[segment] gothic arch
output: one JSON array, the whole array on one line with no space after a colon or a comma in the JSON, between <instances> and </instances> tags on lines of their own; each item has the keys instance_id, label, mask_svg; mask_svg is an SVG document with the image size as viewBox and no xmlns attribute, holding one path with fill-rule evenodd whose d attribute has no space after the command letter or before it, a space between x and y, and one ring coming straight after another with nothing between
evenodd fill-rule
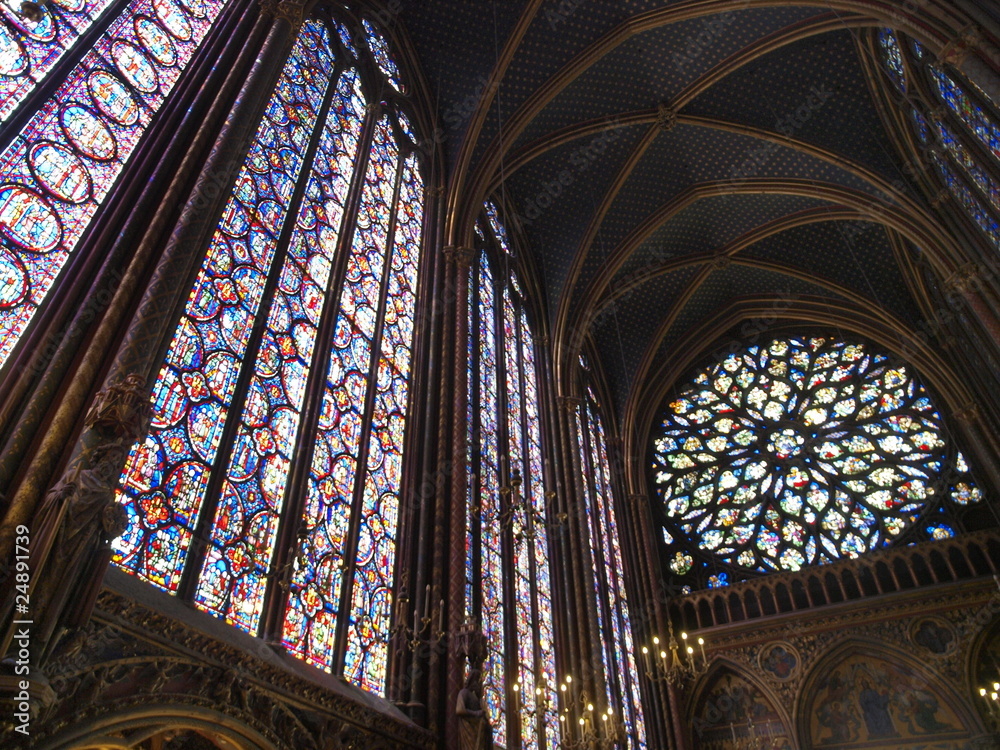
<instances>
[{"instance_id":1,"label":"gothic arch","mask_svg":"<svg viewBox=\"0 0 1000 750\"><path fill-rule=\"evenodd\" d=\"M190 704L160 702L133 706L119 711L112 711L85 718L40 741L36 747L40 750L126 750L148 746L141 744L157 736L162 740L173 732L195 734L206 741L205 748L215 747L221 750L277 750L280 746L237 717L221 711Z\"/></svg>"},{"instance_id":2,"label":"gothic arch","mask_svg":"<svg viewBox=\"0 0 1000 750\"><path fill-rule=\"evenodd\" d=\"M685 725L688 729L689 746L694 750L704 747L727 748L730 738L738 742L753 736L774 739L780 737L779 730L793 743L791 750L799 750L792 733L788 728L793 726L779 696L736 663L725 658L717 658L692 689L685 711Z\"/></svg>"},{"instance_id":3,"label":"gothic arch","mask_svg":"<svg viewBox=\"0 0 1000 750\"><path fill-rule=\"evenodd\" d=\"M837 643L818 659L806 675L794 710L799 746L805 750L815 747L854 748L877 746L904 748L913 743L926 743L929 737L940 740L961 740L976 736L982 731L980 720L961 699L954 684L948 684L930 667L890 644L879 640L847 637Z\"/></svg>"},{"instance_id":4,"label":"gothic arch","mask_svg":"<svg viewBox=\"0 0 1000 750\"><path fill-rule=\"evenodd\" d=\"M897 353L914 366L938 395L941 407L957 413L973 399L967 386L937 350L913 334L909 327L885 314L878 319L853 307L817 298L797 297L778 302L771 298L745 298L735 300L711 318L696 326L676 343L677 351L686 353L656 367L653 360L657 345L652 345L645 355L638 382L648 384L631 391L622 421L626 455L645 455L645 443L655 410L677 380L702 357L726 344L724 334L742 323L771 321L762 332L769 332L777 327L787 330L795 324L802 326L831 326L871 339L888 350ZM644 464L633 460L627 468L631 492L645 492ZM666 331L660 331L655 341L659 341Z\"/></svg>"}]
</instances>

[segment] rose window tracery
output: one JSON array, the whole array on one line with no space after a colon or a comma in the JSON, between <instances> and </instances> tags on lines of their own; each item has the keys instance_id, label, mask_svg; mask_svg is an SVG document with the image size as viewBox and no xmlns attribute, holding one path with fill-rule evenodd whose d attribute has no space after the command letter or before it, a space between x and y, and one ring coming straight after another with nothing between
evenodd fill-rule
<instances>
[{"instance_id":1,"label":"rose window tracery","mask_svg":"<svg viewBox=\"0 0 1000 750\"><path fill-rule=\"evenodd\" d=\"M865 345L822 338L787 338L749 347L699 371L691 383L666 405L653 439L652 478L664 515L669 569L682 576L696 564L689 552L697 549L714 561L756 571L788 570L856 555L890 544L942 503L963 506L981 499L964 458L952 448L938 410L910 367ZM939 518L928 534L935 539L954 534L953 528Z\"/></svg>"}]
</instances>

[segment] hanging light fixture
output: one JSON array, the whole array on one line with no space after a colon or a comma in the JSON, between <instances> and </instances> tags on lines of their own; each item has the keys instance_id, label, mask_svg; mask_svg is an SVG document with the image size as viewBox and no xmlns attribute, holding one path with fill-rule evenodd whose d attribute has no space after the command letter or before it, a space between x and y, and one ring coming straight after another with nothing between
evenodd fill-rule
<instances>
[{"instance_id":1,"label":"hanging light fixture","mask_svg":"<svg viewBox=\"0 0 1000 750\"><path fill-rule=\"evenodd\" d=\"M687 632L681 632L681 643L678 643L674 633L672 622L668 622L668 636L665 646L657 635L652 638L652 647L642 646L643 661L649 679L654 682L665 682L672 686L678 685L702 675L707 671L708 663L704 648L705 641L702 637L697 638L699 654L697 655Z\"/></svg>"}]
</instances>

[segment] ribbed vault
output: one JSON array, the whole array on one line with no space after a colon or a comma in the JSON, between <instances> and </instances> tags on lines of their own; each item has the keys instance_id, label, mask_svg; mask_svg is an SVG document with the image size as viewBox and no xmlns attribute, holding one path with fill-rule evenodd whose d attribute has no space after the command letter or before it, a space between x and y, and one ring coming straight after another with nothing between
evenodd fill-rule
<instances>
[{"instance_id":1,"label":"ribbed vault","mask_svg":"<svg viewBox=\"0 0 1000 750\"><path fill-rule=\"evenodd\" d=\"M424 0L401 13L446 117L440 141L450 172L446 242L468 246L479 205L489 195L501 204L525 265L538 273L540 293L534 301L552 345L558 391L572 394L577 356L583 350L598 356L612 412L630 455L641 457L653 410L679 378L717 345L766 320L770 326L859 334L909 358L956 410L971 397L948 363L913 332L933 310L924 279L945 279L964 263L961 250L902 155L907 150L885 126L884 77L873 38L886 25L921 41L931 53L947 59L976 11L963 2L813 2L697 0L663 3L652 0L470 3ZM448 70L434 52L447 46L463 50L464 71Z\"/></svg>"}]
</instances>

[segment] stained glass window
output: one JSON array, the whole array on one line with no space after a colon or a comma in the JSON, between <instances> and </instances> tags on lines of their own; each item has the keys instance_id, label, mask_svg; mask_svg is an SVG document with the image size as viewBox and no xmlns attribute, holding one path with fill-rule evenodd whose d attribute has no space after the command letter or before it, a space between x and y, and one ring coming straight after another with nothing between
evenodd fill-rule
<instances>
[{"instance_id":1,"label":"stained glass window","mask_svg":"<svg viewBox=\"0 0 1000 750\"><path fill-rule=\"evenodd\" d=\"M887 70L893 82L900 91L906 91L904 65L898 42L893 32L887 29L879 30L878 39L884 54Z\"/></svg>"},{"instance_id":2,"label":"stained glass window","mask_svg":"<svg viewBox=\"0 0 1000 750\"><path fill-rule=\"evenodd\" d=\"M272 95L209 247L152 393L154 415L149 434L132 449L118 492L131 523L115 548L117 565L249 632L259 633L267 611L282 618L282 644L295 656L379 694L384 690L417 284L422 239L424 186L410 122L392 100L369 102L343 26L313 19L304 23Z\"/></svg>"},{"instance_id":3,"label":"stained glass window","mask_svg":"<svg viewBox=\"0 0 1000 750\"><path fill-rule=\"evenodd\" d=\"M664 408L652 444L652 473L665 524L677 544L668 566L678 576L691 570L695 562L690 552L741 571L797 570L803 566L854 556L912 537L909 531L935 507L958 511L964 487L975 488L964 459L957 453L932 399L909 366L866 345L825 338L777 338L765 346L754 345L697 371Z\"/></svg>"},{"instance_id":4,"label":"stained glass window","mask_svg":"<svg viewBox=\"0 0 1000 750\"><path fill-rule=\"evenodd\" d=\"M0 123L4 122L19 105L46 77L61 58L74 49L80 38L102 15L112 4L112 0L64 0L58 3L40 5L39 17L30 17L21 10L21 3L15 0L0 1ZM159 27L157 21L147 17L149 23Z\"/></svg>"},{"instance_id":5,"label":"stained glass window","mask_svg":"<svg viewBox=\"0 0 1000 750\"><path fill-rule=\"evenodd\" d=\"M579 410L581 466L583 470L586 510L603 661L607 691L605 698L613 716L622 718L625 736L620 746L631 750L647 747L628 601L624 583L624 569L620 537L616 518L604 429L600 419L597 400L592 390L588 388L587 397Z\"/></svg>"},{"instance_id":6,"label":"stained glass window","mask_svg":"<svg viewBox=\"0 0 1000 750\"><path fill-rule=\"evenodd\" d=\"M4 134L0 156L0 367L6 362L149 126L226 3L221 0L132 0L118 14L48 99L41 104L19 133ZM0 119L5 119L102 12L109 3L71 0L44 6L39 22L26 21L8 1L0 4L0 66L8 67L0 77Z\"/></svg>"},{"instance_id":7,"label":"stained glass window","mask_svg":"<svg viewBox=\"0 0 1000 750\"><path fill-rule=\"evenodd\" d=\"M1000 131L988 100L977 87L973 87L979 96L930 58L919 44L915 42L905 47L911 50L911 70L925 74L928 89L938 97L937 101L923 102L924 113L912 102L909 113L916 135L922 143L930 145L934 135L941 149L929 149L930 159L944 184L975 225L984 233L994 248L1000 249L1000 184L995 177L995 163L990 163L993 159L1000 160ZM886 71L898 87L903 87L904 53L894 32L884 28L877 34ZM947 107L941 108L938 101L943 102ZM934 116L924 116L928 111Z\"/></svg>"},{"instance_id":8,"label":"stained glass window","mask_svg":"<svg viewBox=\"0 0 1000 750\"><path fill-rule=\"evenodd\" d=\"M486 205L492 232L471 272L469 393L470 397L471 460L475 479L469 486L469 536L467 543L468 616L481 624L488 645L484 671L484 696L497 744L506 747L517 735L524 750L554 749L559 738L552 599L537 364L534 340L524 299L514 283L506 249L507 237L496 208ZM503 263L500 271L492 263Z\"/></svg>"},{"instance_id":9,"label":"stained glass window","mask_svg":"<svg viewBox=\"0 0 1000 750\"><path fill-rule=\"evenodd\" d=\"M942 100L960 119L965 125L997 159L1000 159L1000 129L983 107L976 103L970 95L950 76L945 73L939 66L931 65L929 69L938 94Z\"/></svg>"}]
</instances>

